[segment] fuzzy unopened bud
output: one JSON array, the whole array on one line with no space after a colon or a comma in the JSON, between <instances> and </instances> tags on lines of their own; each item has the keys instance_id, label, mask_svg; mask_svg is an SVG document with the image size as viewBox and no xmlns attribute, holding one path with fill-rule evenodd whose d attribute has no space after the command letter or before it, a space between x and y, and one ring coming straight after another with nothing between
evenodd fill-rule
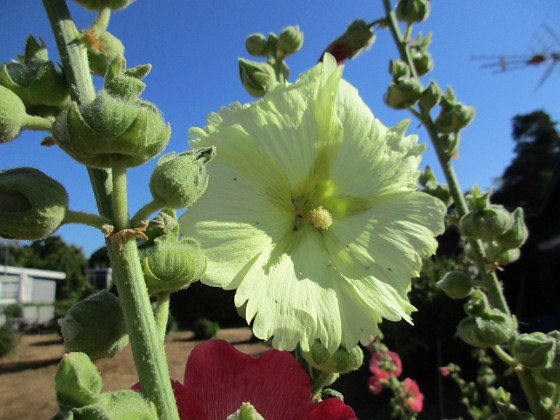
<instances>
[{"instance_id":1,"label":"fuzzy unopened bud","mask_svg":"<svg viewBox=\"0 0 560 420\"><path fill-rule=\"evenodd\" d=\"M68 194L63 186L37 169L31 168L18 168L0 171L0 237L11 239L30 240L42 239L50 235L59 228L65 217L68 206Z\"/></svg>"},{"instance_id":2,"label":"fuzzy unopened bud","mask_svg":"<svg viewBox=\"0 0 560 420\"><path fill-rule=\"evenodd\" d=\"M399 20L403 22L409 23L420 22L424 21L429 16L430 10L430 4L429 0L399 0L396 7L396 15Z\"/></svg>"},{"instance_id":3,"label":"fuzzy unopened bud","mask_svg":"<svg viewBox=\"0 0 560 420\"><path fill-rule=\"evenodd\" d=\"M330 43L321 56L321 61L325 53L329 53L334 56L338 64L342 64L347 59L351 59L367 50L373 45L375 38L372 27L368 23L363 20L355 20L349 25L344 33L334 41Z\"/></svg>"},{"instance_id":4,"label":"fuzzy unopened bud","mask_svg":"<svg viewBox=\"0 0 560 420\"><path fill-rule=\"evenodd\" d=\"M55 378L55 390L58 403L61 408L69 408L86 406L95 402L100 396L103 384L100 374L96 367L90 359L85 353L77 352L64 354L60 363Z\"/></svg>"},{"instance_id":5,"label":"fuzzy unopened bud","mask_svg":"<svg viewBox=\"0 0 560 420\"><path fill-rule=\"evenodd\" d=\"M239 69L240 79L247 92L254 97L262 97L277 84L276 76L274 70L270 64L251 61L240 58L238 62L239 64Z\"/></svg>"},{"instance_id":6,"label":"fuzzy unopened bud","mask_svg":"<svg viewBox=\"0 0 560 420\"><path fill-rule=\"evenodd\" d=\"M249 35L246 39L245 44L246 49L248 53L254 56L263 57L267 57L267 38L263 34L259 33Z\"/></svg>"},{"instance_id":7,"label":"fuzzy unopened bud","mask_svg":"<svg viewBox=\"0 0 560 420\"><path fill-rule=\"evenodd\" d=\"M104 8L108 8L114 11L124 8L130 4L135 0L73 0L79 4L83 7L89 10L98 11Z\"/></svg>"},{"instance_id":8,"label":"fuzzy unopened bud","mask_svg":"<svg viewBox=\"0 0 560 420\"><path fill-rule=\"evenodd\" d=\"M516 337L511 348L512 354L518 363L532 369L540 369L546 366L549 361L550 351L554 345L554 341L552 338L541 332L535 332L530 334L521 334Z\"/></svg>"},{"instance_id":9,"label":"fuzzy unopened bud","mask_svg":"<svg viewBox=\"0 0 560 420\"><path fill-rule=\"evenodd\" d=\"M248 402L244 402L238 410L228 416L225 420L264 420L264 417L259 413L257 411L253 405Z\"/></svg>"},{"instance_id":10,"label":"fuzzy unopened bud","mask_svg":"<svg viewBox=\"0 0 560 420\"><path fill-rule=\"evenodd\" d=\"M213 158L216 152L214 146L205 148L190 150L180 154L170 153L162 156L159 160L150 179L150 190L155 200L161 203L162 207L177 209L188 207L195 203L207 188L208 182L208 177L206 166Z\"/></svg>"},{"instance_id":11,"label":"fuzzy unopened bud","mask_svg":"<svg viewBox=\"0 0 560 420\"><path fill-rule=\"evenodd\" d=\"M24 122L27 117L26 108L20 97L10 90L1 85L0 86L0 143L4 143L12 140L19 136L21 131L24 126Z\"/></svg>"},{"instance_id":12,"label":"fuzzy unopened bud","mask_svg":"<svg viewBox=\"0 0 560 420\"><path fill-rule=\"evenodd\" d=\"M348 349L344 346L340 346L334 353L330 353L327 348L322 345L317 339L311 346L309 352L302 352L304 359L314 368L324 372L335 373L345 373L356 370L363 364L363 352L359 346Z\"/></svg>"},{"instance_id":13,"label":"fuzzy unopened bud","mask_svg":"<svg viewBox=\"0 0 560 420\"><path fill-rule=\"evenodd\" d=\"M206 259L199 245L195 240L186 238L178 239L174 235L170 234L159 237L155 239L152 246L140 250L140 257L147 288L150 295L153 295L164 292L173 292L187 287L195 281L200 278L206 269Z\"/></svg>"},{"instance_id":14,"label":"fuzzy unopened bud","mask_svg":"<svg viewBox=\"0 0 560 420\"><path fill-rule=\"evenodd\" d=\"M288 26L282 30L278 37L278 41L276 46L277 54L281 56L288 56L300 50L303 44L304 36L303 32L300 31L298 26Z\"/></svg>"},{"instance_id":15,"label":"fuzzy unopened bud","mask_svg":"<svg viewBox=\"0 0 560 420\"><path fill-rule=\"evenodd\" d=\"M472 106L468 106L456 101L454 92L449 87L446 93L442 99L440 112L434 122L435 126L441 133L446 134L457 132L469 125L475 115L475 111Z\"/></svg>"},{"instance_id":16,"label":"fuzzy unopened bud","mask_svg":"<svg viewBox=\"0 0 560 420\"><path fill-rule=\"evenodd\" d=\"M120 40L106 30L98 33L93 29L88 29L83 35L87 48L87 52L90 69L92 73L100 76L104 76L110 63L118 56L124 56L124 46Z\"/></svg>"},{"instance_id":17,"label":"fuzzy unopened bud","mask_svg":"<svg viewBox=\"0 0 560 420\"><path fill-rule=\"evenodd\" d=\"M447 295L453 299L462 299L468 297L471 293L473 289L473 281L470 275L462 271L450 271L445 274L443 278L437 282L437 287L441 289Z\"/></svg>"},{"instance_id":18,"label":"fuzzy unopened bud","mask_svg":"<svg viewBox=\"0 0 560 420\"><path fill-rule=\"evenodd\" d=\"M154 404L144 399L141 394L132 390L124 390L111 392L101 394L95 403L70 410L73 416L69 418L88 420L113 419L153 420L158 418L157 412Z\"/></svg>"},{"instance_id":19,"label":"fuzzy unopened bud","mask_svg":"<svg viewBox=\"0 0 560 420\"><path fill-rule=\"evenodd\" d=\"M486 208L472 211L463 216L460 220L459 225L461 234L470 239L482 239L491 240L505 233L512 225L513 221L510 213L502 205L490 205Z\"/></svg>"},{"instance_id":20,"label":"fuzzy unopened bud","mask_svg":"<svg viewBox=\"0 0 560 420\"><path fill-rule=\"evenodd\" d=\"M410 78L401 78L390 83L384 98L385 103L390 107L396 109L405 109L414 105L420 97L422 93L422 86L416 79Z\"/></svg>"},{"instance_id":21,"label":"fuzzy unopened bud","mask_svg":"<svg viewBox=\"0 0 560 420\"><path fill-rule=\"evenodd\" d=\"M119 298L105 290L94 294L72 306L65 317L61 318L58 322L61 328L64 339L65 351L70 352L74 351L86 353L92 360L112 357L128 344L128 336L126 330L125 322Z\"/></svg>"},{"instance_id":22,"label":"fuzzy unopened bud","mask_svg":"<svg viewBox=\"0 0 560 420\"><path fill-rule=\"evenodd\" d=\"M524 244L528 237L528 231L526 225L524 221L524 217L523 208L519 207L512 213L513 223L511 227L501 235L496 238L496 240L499 246L504 249L513 249L521 247Z\"/></svg>"}]
</instances>

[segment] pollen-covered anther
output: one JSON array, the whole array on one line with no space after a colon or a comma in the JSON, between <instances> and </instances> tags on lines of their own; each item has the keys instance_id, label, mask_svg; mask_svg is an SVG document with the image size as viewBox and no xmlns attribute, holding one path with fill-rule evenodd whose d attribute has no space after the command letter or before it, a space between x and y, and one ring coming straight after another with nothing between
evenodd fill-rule
<instances>
[{"instance_id":1,"label":"pollen-covered anther","mask_svg":"<svg viewBox=\"0 0 560 420\"><path fill-rule=\"evenodd\" d=\"M333 224L333 219L331 213L327 210L321 206L308 211L306 215L306 219L316 228L325 229L329 228Z\"/></svg>"}]
</instances>

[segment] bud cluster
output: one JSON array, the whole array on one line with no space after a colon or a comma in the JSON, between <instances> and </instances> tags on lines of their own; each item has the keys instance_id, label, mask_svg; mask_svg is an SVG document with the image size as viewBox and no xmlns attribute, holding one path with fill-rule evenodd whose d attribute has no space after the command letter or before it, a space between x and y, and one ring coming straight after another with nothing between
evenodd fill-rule
<instances>
[{"instance_id":1,"label":"bud cluster","mask_svg":"<svg viewBox=\"0 0 560 420\"><path fill-rule=\"evenodd\" d=\"M255 33L248 36L245 44L247 52L253 56L266 58L266 62L259 62L240 58L238 62L239 66L239 72L241 81L247 92L254 97L262 97L279 83L288 79L289 75L289 69L283 59L293 54L302 48L304 36L297 26L288 26L281 31L279 35L270 32L267 37L260 33Z\"/></svg>"}]
</instances>

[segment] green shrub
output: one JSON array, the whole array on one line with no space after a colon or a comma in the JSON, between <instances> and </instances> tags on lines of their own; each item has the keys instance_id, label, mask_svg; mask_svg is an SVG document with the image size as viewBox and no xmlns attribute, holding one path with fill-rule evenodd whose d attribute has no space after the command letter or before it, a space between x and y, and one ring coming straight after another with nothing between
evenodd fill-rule
<instances>
[{"instance_id":1,"label":"green shrub","mask_svg":"<svg viewBox=\"0 0 560 420\"><path fill-rule=\"evenodd\" d=\"M214 338L218 333L220 329L220 325L219 322L212 321L206 318L199 318L193 322L192 328L194 333L194 338L203 340L208 339Z\"/></svg>"},{"instance_id":2,"label":"green shrub","mask_svg":"<svg viewBox=\"0 0 560 420\"><path fill-rule=\"evenodd\" d=\"M0 327L0 358L14 351L16 346L18 342L18 336L17 334L9 323L8 323Z\"/></svg>"},{"instance_id":3,"label":"green shrub","mask_svg":"<svg viewBox=\"0 0 560 420\"><path fill-rule=\"evenodd\" d=\"M7 322L8 320L15 318L21 318L23 315L23 310L22 306L16 303L8 305L2 309L6 317Z\"/></svg>"}]
</instances>

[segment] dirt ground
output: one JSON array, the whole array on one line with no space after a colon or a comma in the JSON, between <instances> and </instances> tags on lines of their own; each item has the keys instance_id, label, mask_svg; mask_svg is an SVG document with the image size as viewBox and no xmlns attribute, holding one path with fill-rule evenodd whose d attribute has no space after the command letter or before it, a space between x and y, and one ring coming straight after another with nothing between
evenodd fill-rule
<instances>
[{"instance_id":1,"label":"dirt ground","mask_svg":"<svg viewBox=\"0 0 560 420\"><path fill-rule=\"evenodd\" d=\"M53 382L59 360L64 352L61 338L56 334L39 334L35 335L23 335L14 354L0 359L0 419L5 420L49 419L58 411L53 386ZM130 346L111 359L100 360L96 364L103 377L105 391L127 389L138 381L133 364ZM167 337L166 349L171 378L182 380L185 365L188 355L198 342L192 339L193 334L189 332L176 332ZM246 328L222 329L216 337L233 343L241 352L257 355L268 349L267 344L251 341L251 331Z\"/></svg>"}]
</instances>

